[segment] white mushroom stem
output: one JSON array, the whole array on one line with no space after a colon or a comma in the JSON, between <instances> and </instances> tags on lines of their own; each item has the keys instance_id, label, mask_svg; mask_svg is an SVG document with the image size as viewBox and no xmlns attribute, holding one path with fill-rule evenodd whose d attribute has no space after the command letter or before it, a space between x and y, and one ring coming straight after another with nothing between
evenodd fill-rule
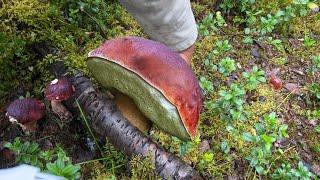
<instances>
[{"instance_id":1,"label":"white mushroom stem","mask_svg":"<svg viewBox=\"0 0 320 180\"><path fill-rule=\"evenodd\" d=\"M23 124L19 123L20 126L27 135L31 133L32 133L36 132L37 128L37 121L31 121L31 122Z\"/></svg>"},{"instance_id":2,"label":"white mushroom stem","mask_svg":"<svg viewBox=\"0 0 320 180\"><path fill-rule=\"evenodd\" d=\"M52 100L51 103L52 111L59 116L60 119L65 122L68 122L72 120L72 115L62 103L62 101L58 100Z\"/></svg>"},{"instance_id":3,"label":"white mushroom stem","mask_svg":"<svg viewBox=\"0 0 320 180\"><path fill-rule=\"evenodd\" d=\"M24 123L24 124L18 122L18 120L13 117L9 116L9 120L12 124L16 124L20 126L25 134L29 135L31 133L35 132L37 129L37 121L32 121L28 123Z\"/></svg>"}]
</instances>

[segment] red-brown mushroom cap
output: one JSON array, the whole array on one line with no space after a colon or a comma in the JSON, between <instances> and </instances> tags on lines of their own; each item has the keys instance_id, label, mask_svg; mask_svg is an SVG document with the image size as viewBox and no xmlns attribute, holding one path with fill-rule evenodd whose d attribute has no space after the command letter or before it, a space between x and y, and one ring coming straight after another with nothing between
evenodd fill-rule
<instances>
[{"instance_id":1,"label":"red-brown mushroom cap","mask_svg":"<svg viewBox=\"0 0 320 180\"><path fill-rule=\"evenodd\" d=\"M276 90L281 90L283 85L281 79L278 77L274 75L272 75L269 81L269 84Z\"/></svg>"},{"instance_id":2,"label":"red-brown mushroom cap","mask_svg":"<svg viewBox=\"0 0 320 180\"><path fill-rule=\"evenodd\" d=\"M40 101L36 99L30 98L26 98L24 99L18 99L12 102L7 109L7 113L6 114L9 118L13 118L17 120L19 123L24 124L29 122L36 121L42 118L45 114L45 104Z\"/></svg>"},{"instance_id":3,"label":"red-brown mushroom cap","mask_svg":"<svg viewBox=\"0 0 320 180\"><path fill-rule=\"evenodd\" d=\"M89 57L97 57L109 60L133 72L162 93L177 109L181 119L187 131L192 137L196 135L197 128L201 109L202 109L202 95L198 81L192 70L185 61L181 58L179 54L174 52L163 44L153 41L137 37L127 37L123 38L119 38L106 41L103 45L89 53Z\"/></svg>"},{"instance_id":4,"label":"red-brown mushroom cap","mask_svg":"<svg viewBox=\"0 0 320 180\"><path fill-rule=\"evenodd\" d=\"M62 78L60 79L56 79L51 82L47 87L45 93L45 95L46 99L50 100L54 100L63 101L69 99L74 93L74 89L71 82L66 78Z\"/></svg>"}]
</instances>

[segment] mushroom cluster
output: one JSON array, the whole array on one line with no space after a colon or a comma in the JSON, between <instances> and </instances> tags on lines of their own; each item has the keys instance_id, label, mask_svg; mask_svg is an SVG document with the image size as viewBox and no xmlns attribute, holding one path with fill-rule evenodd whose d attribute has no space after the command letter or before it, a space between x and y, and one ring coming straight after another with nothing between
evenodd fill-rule
<instances>
[{"instance_id":1,"label":"mushroom cluster","mask_svg":"<svg viewBox=\"0 0 320 180\"><path fill-rule=\"evenodd\" d=\"M7 110L6 115L9 119L10 122L18 124L23 130L27 134L29 134L36 131L37 127L37 121L44 117L45 113L45 107L44 103L39 100L32 98L25 98L23 99L18 99L14 101L8 106ZM72 119L72 114L65 108L61 102L68 99L73 95L75 90L71 83L65 77L60 79L56 79L51 82L48 86L45 93L46 98L51 101L52 110L63 120L66 121Z\"/></svg>"},{"instance_id":2,"label":"mushroom cluster","mask_svg":"<svg viewBox=\"0 0 320 180\"><path fill-rule=\"evenodd\" d=\"M104 87L110 89L115 89L132 98L143 114L163 130L184 140L192 138L196 135L199 118L202 107L202 96L200 87L197 79L192 70L179 54L173 51L161 43L137 37L127 37L123 38L119 38L106 41L103 45L89 53L89 57L87 61L88 68L99 83Z\"/></svg>"}]
</instances>

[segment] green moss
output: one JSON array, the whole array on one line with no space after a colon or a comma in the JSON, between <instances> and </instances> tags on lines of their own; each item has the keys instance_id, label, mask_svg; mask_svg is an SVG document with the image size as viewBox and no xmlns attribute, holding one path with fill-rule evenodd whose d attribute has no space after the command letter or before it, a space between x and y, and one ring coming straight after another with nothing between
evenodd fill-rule
<instances>
[{"instance_id":1,"label":"green moss","mask_svg":"<svg viewBox=\"0 0 320 180\"><path fill-rule=\"evenodd\" d=\"M291 25L289 29L293 36L302 36L305 34L309 34L312 32L318 34L316 35L320 35L320 16L318 12L317 14L315 14L305 17L296 18L295 20Z\"/></svg>"},{"instance_id":2,"label":"green moss","mask_svg":"<svg viewBox=\"0 0 320 180\"><path fill-rule=\"evenodd\" d=\"M59 50L57 55L62 59L64 59L69 67L75 69L83 70L87 73L88 71L84 62L88 52L95 48L105 40L115 36L128 35L142 35L141 29L136 21L122 8L118 2L102 2L97 4L93 1L83 1L84 9L81 10L79 4L76 2L67 3L67 1L62 1L58 3L49 3L45 1L37 0L21 0L23 1L14 0L1 3L0 16L3 21L0 22L0 29L2 30L0 34L0 72L1 76L0 95L0 104L5 101L5 95L20 84L27 83L35 79L34 74L42 73L45 69L36 69L32 72L27 68L37 66L37 62L41 64L42 59L35 59L37 55L31 49L40 42L46 42L49 46L53 46ZM40 83L39 88L43 88L46 84ZM36 89L35 94L40 95ZM94 13L97 9L100 13Z\"/></svg>"},{"instance_id":3,"label":"green moss","mask_svg":"<svg viewBox=\"0 0 320 180\"><path fill-rule=\"evenodd\" d=\"M155 171L155 167L153 162L152 164L151 158L146 158L142 159L140 156L135 156L131 159L130 163L131 171L131 179L133 180L148 179L152 180L161 179L156 175Z\"/></svg>"},{"instance_id":4,"label":"green moss","mask_svg":"<svg viewBox=\"0 0 320 180\"><path fill-rule=\"evenodd\" d=\"M287 63L287 59L282 57L276 57L271 59L271 63L272 63L276 65L280 65L278 66L285 65Z\"/></svg>"}]
</instances>

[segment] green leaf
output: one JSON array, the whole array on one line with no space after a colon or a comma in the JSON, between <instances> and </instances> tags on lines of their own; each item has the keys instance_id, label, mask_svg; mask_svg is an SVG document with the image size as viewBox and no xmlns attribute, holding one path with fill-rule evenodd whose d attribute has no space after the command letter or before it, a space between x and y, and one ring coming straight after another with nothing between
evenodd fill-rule
<instances>
[{"instance_id":1,"label":"green leaf","mask_svg":"<svg viewBox=\"0 0 320 180\"><path fill-rule=\"evenodd\" d=\"M261 166L255 166L255 169L257 173L261 175L265 173L265 171L263 167Z\"/></svg>"},{"instance_id":2,"label":"green leaf","mask_svg":"<svg viewBox=\"0 0 320 180\"><path fill-rule=\"evenodd\" d=\"M266 82L266 78L264 77L258 77L258 81L263 82L263 83Z\"/></svg>"},{"instance_id":3,"label":"green leaf","mask_svg":"<svg viewBox=\"0 0 320 180\"><path fill-rule=\"evenodd\" d=\"M315 131L318 133L320 133L320 125L318 125L315 127Z\"/></svg>"},{"instance_id":4,"label":"green leaf","mask_svg":"<svg viewBox=\"0 0 320 180\"><path fill-rule=\"evenodd\" d=\"M249 133L246 132L242 134L243 141L244 140L250 142L255 142L255 140L256 140L254 136L253 136Z\"/></svg>"},{"instance_id":5,"label":"green leaf","mask_svg":"<svg viewBox=\"0 0 320 180\"><path fill-rule=\"evenodd\" d=\"M228 154L230 150L230 147L227 141L222 141L221 144L221 149L224 153Z\"/></svg>"},{"instance_id":6,"label":"green leaf","mask_svg":"<svg viewBox=\"0 0 320 180\"><path fill-rule=\"evenodd\" d=\"M225 100L229 100L233 98L234 97L230 94L226 94L224 97Z\"/></svg>"},{"instance_id":7,"label":"green leaf","mask_svg":"<svg viewBox=\"0 0 320 180\"><path fill-rule=\"evenodd\" d=\"M62 174L67 175L71 175L73 172L74 166L70 164L68 165L64 168L63 167Z\"/></svg>"},{"instance_id":8,"label":"green leaf","mask_svg":"<svg viewBox=\"0 0 320 180\"><path fill-rule=\"evenodd\" d=\"M10 142L6 142L4 145L5 148L11 149L13 146Z\"/></svg>"},{"instance_id":9,"label":"green leaf","mask_svg":"<svg viewBox=\"0 0 320 180\"><path fill-rule=\"evenodd\" d=\"M264 134L265 132L265 128L263 124L259 123L255 123L255 128L258 135Z\"/></svg>"},{"instance_id":10,"label":"green leaf","mask_svg":"<svg viewBox=\"0 0 320 180\"><path fill-rule=\"evenodd\" d=\"M287 130L288 129L288 125L284 124L285 125L281 125L279 128L279 132L278 132L280 137L288 137Z\"/></svg>"},{"instance_id":11,"label":"green leaf","mask_svg":"<svg viewBox=\"0 0 320 180\"><path fill-rule=\"evenodd\" d=\"M203 155L203 159L207 162L212 162L213 160L213 153L211 152L207 152Z\"/></svg>"},{"instance_id":12,"label":"green leaf","mask_svg":"<svg viewBox=\"0 0 320 180\"><path fill-rule=\"evenodd\" d=\"M265 148L269 151L271 149L272 143L276 141L277 140L273 137L269 136L265 134L264 133L261 137L261 138L264 142L265 144Z\"/></svg>"}]
</instances>

